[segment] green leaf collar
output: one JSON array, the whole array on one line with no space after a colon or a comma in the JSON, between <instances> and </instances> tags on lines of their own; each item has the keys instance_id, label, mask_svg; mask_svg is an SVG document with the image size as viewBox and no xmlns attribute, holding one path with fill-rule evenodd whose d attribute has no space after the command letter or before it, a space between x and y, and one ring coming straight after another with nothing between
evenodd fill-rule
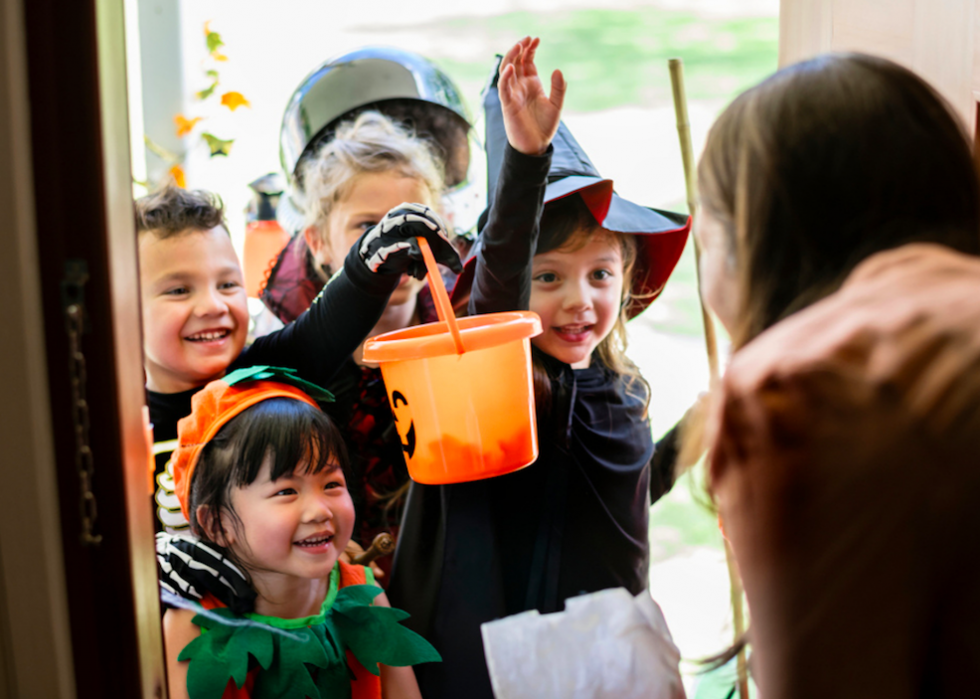
<instances>
[{"instance_id":1,"label":"green leaf collar","mask_svg":"<svg viewBox=\"0 0 980 699\"><path fill-rule=\"evenodd\" d=\"M391 666L405 666L442 659L427 641L398 622L410 616L401 610L373 605L373 600L382 590L374 585L353 585L339 588L339 564L331 573L327 593L319 614L298 619L285 619L254 614L239 616L224 607L194 616L193 623L202 628L202 633L182 650L177 660L190 660L187 681L190 699L220 699L230 679L241 689L250 670L259 667L252 695L253 699L289 696L322 699L350 696L352 674L347 665L345 652L349 649L360 663L375 676L379 674L379 663Z\"/></svg>"}]
</instances>

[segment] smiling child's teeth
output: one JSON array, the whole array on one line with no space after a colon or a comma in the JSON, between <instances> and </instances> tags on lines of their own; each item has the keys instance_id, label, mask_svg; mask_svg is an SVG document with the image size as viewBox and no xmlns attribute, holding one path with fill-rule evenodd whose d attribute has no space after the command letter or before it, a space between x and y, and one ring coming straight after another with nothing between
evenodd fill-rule
<instances>
[{"instance_id":1,"label":"smiling child's teeth","mask_svg":"<svg viewBox=\"0 0 980 699\"><path fill-rule=\"evenodd\" d=\"M209 341L223 338L226 334L226 331L220 331L214 332L200 333L192 336L188 339L195 340Z\"/></svg>"},{"instance_id":2,"label":"smiling child's teeth","mask_svg":"<svg viewBox=\"0 0 980 699\"><path fill-rule=\"evenodd\" d=\"M326 542L332 538L329 536L324 536L322 537L318 537L314 539L306 539L296 542L298 545L305 546L314 546L319 545Z\"/></svg>"}]
</instances>

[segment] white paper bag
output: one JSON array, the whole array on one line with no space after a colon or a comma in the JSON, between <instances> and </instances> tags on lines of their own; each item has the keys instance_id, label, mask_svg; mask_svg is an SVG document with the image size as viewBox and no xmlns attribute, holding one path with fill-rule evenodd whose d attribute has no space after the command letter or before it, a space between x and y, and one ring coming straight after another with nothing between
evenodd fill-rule
<instances>
[{"instance_id":1,"label":"white paper bag","mask_svg":"<svg viewBox=\"0 0 980 699\"><path fill-rule=\"evenodd\" d=\"M531 611L483 624L481 628L489 671L496 699L579 699L614 697L618 699L684 699L685 694L679 670L680 652L674 644L660 609L646 591L634 598L623 587L567 599L565 611L546 615Z\"/></svg>"}]
</instances>

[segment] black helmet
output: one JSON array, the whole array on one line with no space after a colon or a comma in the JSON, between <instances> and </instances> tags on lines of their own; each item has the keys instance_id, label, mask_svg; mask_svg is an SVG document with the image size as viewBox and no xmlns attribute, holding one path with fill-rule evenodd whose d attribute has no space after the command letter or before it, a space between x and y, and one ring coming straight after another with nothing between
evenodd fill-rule
<instances>
[{"instance_id":1,"label":"black helmet","mask_svg":"<svg viewBox=\"0 0 980 699\"><path fill-rule=\"evenodd\" d=\"M409 126L416 134L433 142L445 165L447 186L454 187L466 179L470 159L469 136L470 124L468 114L455 85L445 73L428 60L412 52L386 47L364 47L325 62L309 74L292 95L284 114L280 135L280 155L283 169L292 182L302 187L296 180L300 162L322 142L330 138L341 121L352 118L362 111L373 109Z\"/></svg>"}]
</instances>

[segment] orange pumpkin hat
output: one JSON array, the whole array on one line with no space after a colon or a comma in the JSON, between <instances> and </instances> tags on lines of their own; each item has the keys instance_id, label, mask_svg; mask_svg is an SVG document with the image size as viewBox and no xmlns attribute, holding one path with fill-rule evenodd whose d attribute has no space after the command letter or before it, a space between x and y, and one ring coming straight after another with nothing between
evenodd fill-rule
<instances>
[{"instance_id":1,"label":"orange pumpkin hat","mask_svg":"<svg viewBox=\"0 0 980 699\"><path fill-rule=\"evenodd\" d=\"M295 370L268 366L254 366L235 371L218 380L212 381L192 397L192 413L178 422L178 446L173 453L175 490L184 516L189 521L189 495L195 469L202 449L231 419L255 404L273 398L287 398L299 400L318 408L318 402L333 402L333 396L327 391L298 377Z\"/></svg>"}]
</instances>

